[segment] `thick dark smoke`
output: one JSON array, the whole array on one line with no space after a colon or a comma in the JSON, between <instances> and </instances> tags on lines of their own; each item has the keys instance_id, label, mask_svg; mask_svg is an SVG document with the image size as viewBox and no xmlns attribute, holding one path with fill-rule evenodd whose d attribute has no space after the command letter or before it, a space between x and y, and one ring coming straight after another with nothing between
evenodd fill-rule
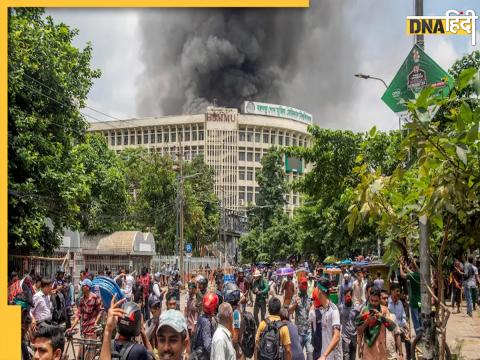
<instances>
[{"instance_id":1,"label":"thick dark smoke","mask_svg":"<svg viewBox=\"0 0 480 360\"><path fill-rule=\"evenodd\" d=\"M142 51L141 58L145 68L138 80L138 112L139 116L198 113L214 102L220 106L239 107L244 100L253 100L277 103L298 107L311 112L318 118L349 95L356 53L354 43L347 34L351 29L345 28L344 7L341 1L327 0L313 0L310 9L159 9L141 10L140 25L142 40Z\"/></svg>"}]
</instances>

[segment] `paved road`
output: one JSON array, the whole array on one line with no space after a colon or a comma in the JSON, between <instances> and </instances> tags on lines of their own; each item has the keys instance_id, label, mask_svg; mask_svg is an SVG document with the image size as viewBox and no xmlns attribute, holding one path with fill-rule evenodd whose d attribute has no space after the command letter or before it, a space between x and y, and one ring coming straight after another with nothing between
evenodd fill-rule
<instances>
[{"instance_id":1,"label":"paved road","mask_svg":"<svg viewBox=\"0 0 480 360\"><path fill-rule=\"evenodd\" d=\"M471 318L467 316L465 307L461 307L461 314L452 314L447 325L447 342L449 345L452 352L460 355L459 359L466 360L480 360L480 310L478 309L473 313L473 317Z\"/></svg>"}]
</instances>

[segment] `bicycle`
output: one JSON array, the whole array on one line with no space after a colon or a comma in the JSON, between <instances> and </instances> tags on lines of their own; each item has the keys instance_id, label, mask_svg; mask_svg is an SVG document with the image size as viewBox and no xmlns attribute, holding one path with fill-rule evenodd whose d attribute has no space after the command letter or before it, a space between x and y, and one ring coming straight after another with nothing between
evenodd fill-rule
<instances>
[{"instance_id":1,"label":"bicycle","mask_svg":"<svg viewBox=\"0 0 480 360\"><path fill-rule=\"evenodd\" d=\"M66 347L64 353L62 360L99 360L102 345L102 341L98 340L98 336L103 332L103 328L100 326L96 326L95 331L96 339L90 339L82 337L78 338L74 337L78 332L78 330L69 331L65 332ZM69 349L71 348L73 353L73 357L69 357Z\"/></svg>"}]
</instances>

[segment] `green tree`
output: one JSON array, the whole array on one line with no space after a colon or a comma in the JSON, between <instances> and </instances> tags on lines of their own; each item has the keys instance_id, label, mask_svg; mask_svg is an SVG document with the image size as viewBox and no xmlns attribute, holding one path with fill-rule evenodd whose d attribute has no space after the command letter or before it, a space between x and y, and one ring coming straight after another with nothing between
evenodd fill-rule
<instances>
[{"instance_id":1,"label":"green tree","mask_svg":"<svg viewBox=\"0 0 480 360\"><path fill-rule=\"evenodd\" d=\"M269 228L273 220L283 213L283 209L286 202L287 185L282 154L278 149L271 147L261 160L262 169L256 175L257 182L260 188L258 197L255 208L250 213L254 218L250 217L255 225L259 225L264 229Z\"/></svg>"},{"instance_id":2,"label":"green tree","mask_svg":"<svg viewBox=\"0 0 480 360\"><path fill-rule=\"evenodd\" d=\"M133 195L130 206L129 215L124 223L124 227L129 228L136 227L154 234L159 252L174 254L176 250L177 239L179 175L178 171L179 163L172 160L171 156L163 156L154 152L149 153L145 148L126 149L121 154L126 170L125 174L128 188ZM194 244L194 250L197 254L203 245L209 244L218 239L219 212L218 199L214 192L213 170L205 164L202 157L196 157L190 162L182 162L184 181L183 190L184 202L184 241Z\"/></svg>"},{"instance_id":3,"label":"green tree","mask_svg":"<svg viewBox=\"0 0 480 360\"><path fill-rule=\"evenodd\" d=\"M115 152L109 149L105 141L104 137L98 134L87 134L84 143L78 144L72 149L72 157L75 168L81 168L87 180L86 185L88 190L79 201L80 211L79 215L80 221L80 228L88 234L103 233L109 233L121 229L119 225L127 214L129 197L126 185L125 170L124 164Z\"/></svg>"},{"instance_id":4,"label":"green tree","mask_svg":"<svg viewBox=\"0 0 480 360\"><path fill-rule=\"evenodd\" d=\"M78 201L85 198L88 191L88 179L82 168L71 156L72 147L83 140L88 125L79 111L85 104L88 92L94 79L100 77L100 71L91 69L90 64L92 47L88 45L82 50L73 47L72 41L78 32L63 24L55 24L51 17L43 18L43 9L16 8L9 11L8 34L8 162L9 200L8 216L9 228L8 240L10 249L27 253L31 251L51 252L60 242L60 235L64 227L76 228L79 224L78 217L81 207ZM52 219L50 227L47 218Z\"/></svg>"}]
</instances>

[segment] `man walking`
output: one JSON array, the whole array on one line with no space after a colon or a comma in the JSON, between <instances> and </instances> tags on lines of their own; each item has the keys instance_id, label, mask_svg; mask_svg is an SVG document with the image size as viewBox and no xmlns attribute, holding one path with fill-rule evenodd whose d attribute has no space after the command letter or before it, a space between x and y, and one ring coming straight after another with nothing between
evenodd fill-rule
<instances>
[{"instance_id":1,"label":"man walking","mask_svg":"<svg viewBox=\"0 0 480 360\"><path fill-rule=\"evenodd\" d=\"M254 280L252 287L252 291L256 296L254 306L254 317L256 325L258 326L260 322L265 319L266 311L266 303L268 295L269 288L268 283L262 276L259 270L256 270L253 276ZM259 311L261 312L261 316L260 321L258 317Z\"/></svg>"},{"instance_id":2,"label":"man walking","mask_svg":"<svg viewBox=\"0 0 480 360\"><path fill-rule=\"evenodd\" d=\"M323 278L318 283L313 296L318 299L318 300L321 305L320 309L322 318L321 322L322 328L322 342L321 355L318 360L343 360L341 341L340 343L340 334L341 330L340 315L337 306L329 300L330 284L329 280Z\"/></svg>"},{"instance_id":3,"label":"man walking","mask_svg":"<svg viewBox=\"0 0 480 360\"><path fill-rule=\"evenodd\" d=\"M364 278L364 274L361 270L356 273L356 280L353 282L352 287L352 293L353 303L356 305L360 304L364 304L366 300L365 289L366 285L366 281Z\"/></svg>"},{"instance_id":4,"label":"man walking","mask_svg":"<svg viewBox=\"0 0 480 360\"><path fill-rule=\"evenodd\" d=\"M361 312L358 316L356 321L358 336L359 355L367 360L387 359L386 336L386 330L394 331L396 327L395 323L388 318L388 310L385 306L381 306L380 301L381 292L378 288L373 288L370 293L367 305L363 306Z\"/></svg>"},{"instance_id":5,"label":"man walking","mask_svg":"<svg viewBox=\"0 0 480 360\"><path fill-rule=\"evenodd\" d=\"M343 360L355 360L356 356L357 344L357 333L355 321L357 317L360 312L360 305L354 305L352 299L351 289L346 287L343 297L345 302L338 306L340 314L341 332Z\"/></svg>"},{"instance_id":6,"label":"man walking","mask_svg":"<svg viewBox=\"0 0 480 360\"><path fill-rule=\"evenodd\" d=\"M393 283L390 288L390 295L388 298L388 304L381 304L388 307L389 312L394 315L395 322L398 328L400 336L401 341L405 343L406 355L407 359L410 359L410 351L411 345L408 336L409 333L408 328L408 322L404 308L402 302L400 298L401 294L400 289L400 285L397 283ZM383 293L382 296L383 299ZM400 349L401 352L401 346Z\"/></svg>"},{"instance_id":7,"label":"man walking","mask_svg":"<svg viewBox=\"0 0 480 360\"><path fill-rule=\"evenodd\" d=\"M473 264L473 257L469 256L464 264L463 271L463 285L465 298L467 305L467 315L472 317L473 306L472 293L472 288L476 287L476 279L475 272Z\"/></svg>"},{"instance_id":8,"label":"man walking","mask_svg":"<svg viewBox=\"0 0 480 360\"><path fill-rule=\"evenodd\" d=\"M212 339L210 360L236 360L236 353L232 342L233 320L233 311L232 306L228 303L223 303L219 306L218 315L218 325Z\"/></svg>"},{"instance_id":9,"label":"man walking","mask_svg":"<svg viewBox=\"0 0 480 360\"><path fill-rule=\"evenodd\" d=\"M313 355L312 338L312 329L309 320L309 315L312 304L311 298L308 295L308 282L307 278L303 277L299 280L299 292L297 296L296 295L293 302L289 308L289 314L295 313L295 325L297 326L302 348L305 348L307 359L308 360L312 359Z\"/></svg>"},{"instance_id":10,"label":"man walking","mask_svg":"<svg viewBox=\"0 0 480 360\"><path fill-rule=\"evenodd\" d=\"M52 312L51 305L49 297L52 290L52 283L51 279L47 278L42 278L41 283L41 287L39 291L33 296L33 301L34 305L32 309L30 314L32 318L32 328L34 329L39 326L50 323L52 318Z\"/></svg>"}]
</instances>

